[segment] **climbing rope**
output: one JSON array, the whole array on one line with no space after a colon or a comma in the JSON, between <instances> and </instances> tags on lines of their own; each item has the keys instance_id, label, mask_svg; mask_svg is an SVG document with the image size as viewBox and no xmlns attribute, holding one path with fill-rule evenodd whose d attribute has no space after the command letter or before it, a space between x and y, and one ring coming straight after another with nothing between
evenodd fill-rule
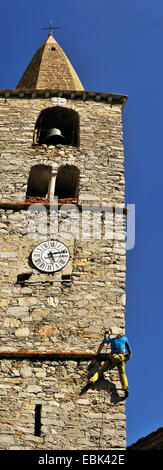
<instances>
[{"instance_id":1,"label":"climbing rope","mask_svg":"<svg viewBox=\"0 0 163 470\"><path fill-rule=\"evenodd\" d=\"M106 417L107 405L110 404L111 400L111 393L112 393L110 389L110 381L108 384L108 388L109 389L105 390L104 397L104 406L103 410L105 410L106 411L102 411L102 420L100 432L99 441L99 449L103 448L102 447L102 441L104 433L104 427L106 419ZM110 363L111 369L113 369L124 362L126 362L128 359L128 355L125 355L123 360L121 362L120 360L118 364L112 364L112 362L110 358ZM112 331L110 327L108 333L108 335L112 334ZM107 349L109 345L106 345L105 352L106 353L107 353Z\"/></svg>"},{"instance_id":2,"label":"climbing rope","mask_svg":"<svg viewBox=\"0 0 163 470\"><path fill-rule=\"evenodd\" d=\"M102 420L100 432L99 441L99 449L103 448L102 447L102 441L104 433L104 429L106 418L107 405L110 404L111 400L110 382L108 383L108 387L105 391L104 396L104 400L103 405L104 405L102 413ZM105 353L107 353L108 344L107 346L106 344Z\"/></svg>"},{"instance_id":3,"label":"climbing rope","mask_svg":"<svg viewBox=\"0 0 163 470\"><path fill-rule=\"evenodd\" d=\"M108 386L108 390L105 390L104 401L105 411L102 411L102 420L100 432L99 441L99 449L103 448L102 447L102 442L104 433L104 429L106 418L107 405L110 404L111 399L110 384ZM108 397L108 400L106 400L106 397Z\"/></svg>"},{"instance_id":4,"label":"climbing rope","mask_svg":"<svg viewBox=\"0 0 163 470\"><path fill-rule=\"evenodd\" d=\"M110 404L111 400L111 393L112 393L110 389L110 381L108 384L108 388L109 389L105 390L104 397L104 402L105 411L102 411L102 420L100 432L99 441L99 449L103 448L102 447L102 441L104 433L104 427L106 419L106 417L107 405ZM127 361L128 359L128 355L126 355L124 359L117 364L122 364L122 363ZM111 370L115 368L118 365L116 364L114 365L112 365ZM106 346L106 351L104 352L107 352L107 348ZM105 398L109 397L108 398L108 399Z\"/></svg>"}]
</instances>

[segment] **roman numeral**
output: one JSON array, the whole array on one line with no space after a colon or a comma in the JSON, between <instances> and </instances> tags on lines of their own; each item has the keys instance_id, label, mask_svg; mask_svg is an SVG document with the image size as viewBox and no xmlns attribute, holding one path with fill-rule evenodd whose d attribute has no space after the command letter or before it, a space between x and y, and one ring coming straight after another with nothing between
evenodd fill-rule
<instances>
[{"instance_id":1,"label":"roman numeral","mask_svg":"<svg viewBox=\"0 0 163 470\"><path fill-rule=\"evenodd\" d=\"M45 268L49 271L52 271L52 265L47 265L47 268Z\"/></svg>"}]
</instances>

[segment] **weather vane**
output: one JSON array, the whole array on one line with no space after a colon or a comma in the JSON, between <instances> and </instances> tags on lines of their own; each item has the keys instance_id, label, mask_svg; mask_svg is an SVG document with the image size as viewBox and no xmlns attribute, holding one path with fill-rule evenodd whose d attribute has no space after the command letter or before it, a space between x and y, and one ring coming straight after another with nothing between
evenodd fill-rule
<instances>
[{"instance_id":1,"label":"weather vane","mask_svg":"<svg viewBox=\"0 0 163 470\"><path fill-rule=\"evenodd\" d=\"M55 29L61 29L61 27L54 27L53 24L52 20L50 20L50 24L49 27L45 27L41 29L44 30L49 30L49 34L52 34L54 28Z\"/></svg>"}]
</instances>

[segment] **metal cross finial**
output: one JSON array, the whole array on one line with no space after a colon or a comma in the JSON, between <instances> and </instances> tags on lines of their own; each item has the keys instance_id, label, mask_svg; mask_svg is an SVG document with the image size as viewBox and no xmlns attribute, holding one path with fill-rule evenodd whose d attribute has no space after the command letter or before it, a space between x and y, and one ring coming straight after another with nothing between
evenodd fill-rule
<instances>
[{"instance_id":1,"label":"metal cross finial","mask_svg":"<svg viewBox=\"0 0 163 470\"><path fill-rule=\"evenodd\" d=\"M50 24L49 27L42 28L42 30L49 30L49 34L53 34L52 31L53 33L53 29L61 29L61 27L54 27L53 24L52 20L50 20Z\"/></svg>"}]
</instances>

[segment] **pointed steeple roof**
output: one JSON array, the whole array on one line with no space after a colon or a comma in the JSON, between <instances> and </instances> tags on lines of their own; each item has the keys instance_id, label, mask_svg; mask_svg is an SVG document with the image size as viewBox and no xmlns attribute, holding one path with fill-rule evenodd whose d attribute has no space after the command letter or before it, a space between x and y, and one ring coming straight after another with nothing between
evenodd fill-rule
<instances>
[{"instance_id":1,"label":"pointed steeple roof","mask_svg":"<svg viewBox=\"0 0 163 470\"><path fill-rule=\"evenodd\" d=\"M34 55L17 85L16 89L39 89L72 90L84 90L84 89L74 69L66 55L62 49L54 38L51 31L47 39L40 47Z\"/></svg>"}]
</instances>

